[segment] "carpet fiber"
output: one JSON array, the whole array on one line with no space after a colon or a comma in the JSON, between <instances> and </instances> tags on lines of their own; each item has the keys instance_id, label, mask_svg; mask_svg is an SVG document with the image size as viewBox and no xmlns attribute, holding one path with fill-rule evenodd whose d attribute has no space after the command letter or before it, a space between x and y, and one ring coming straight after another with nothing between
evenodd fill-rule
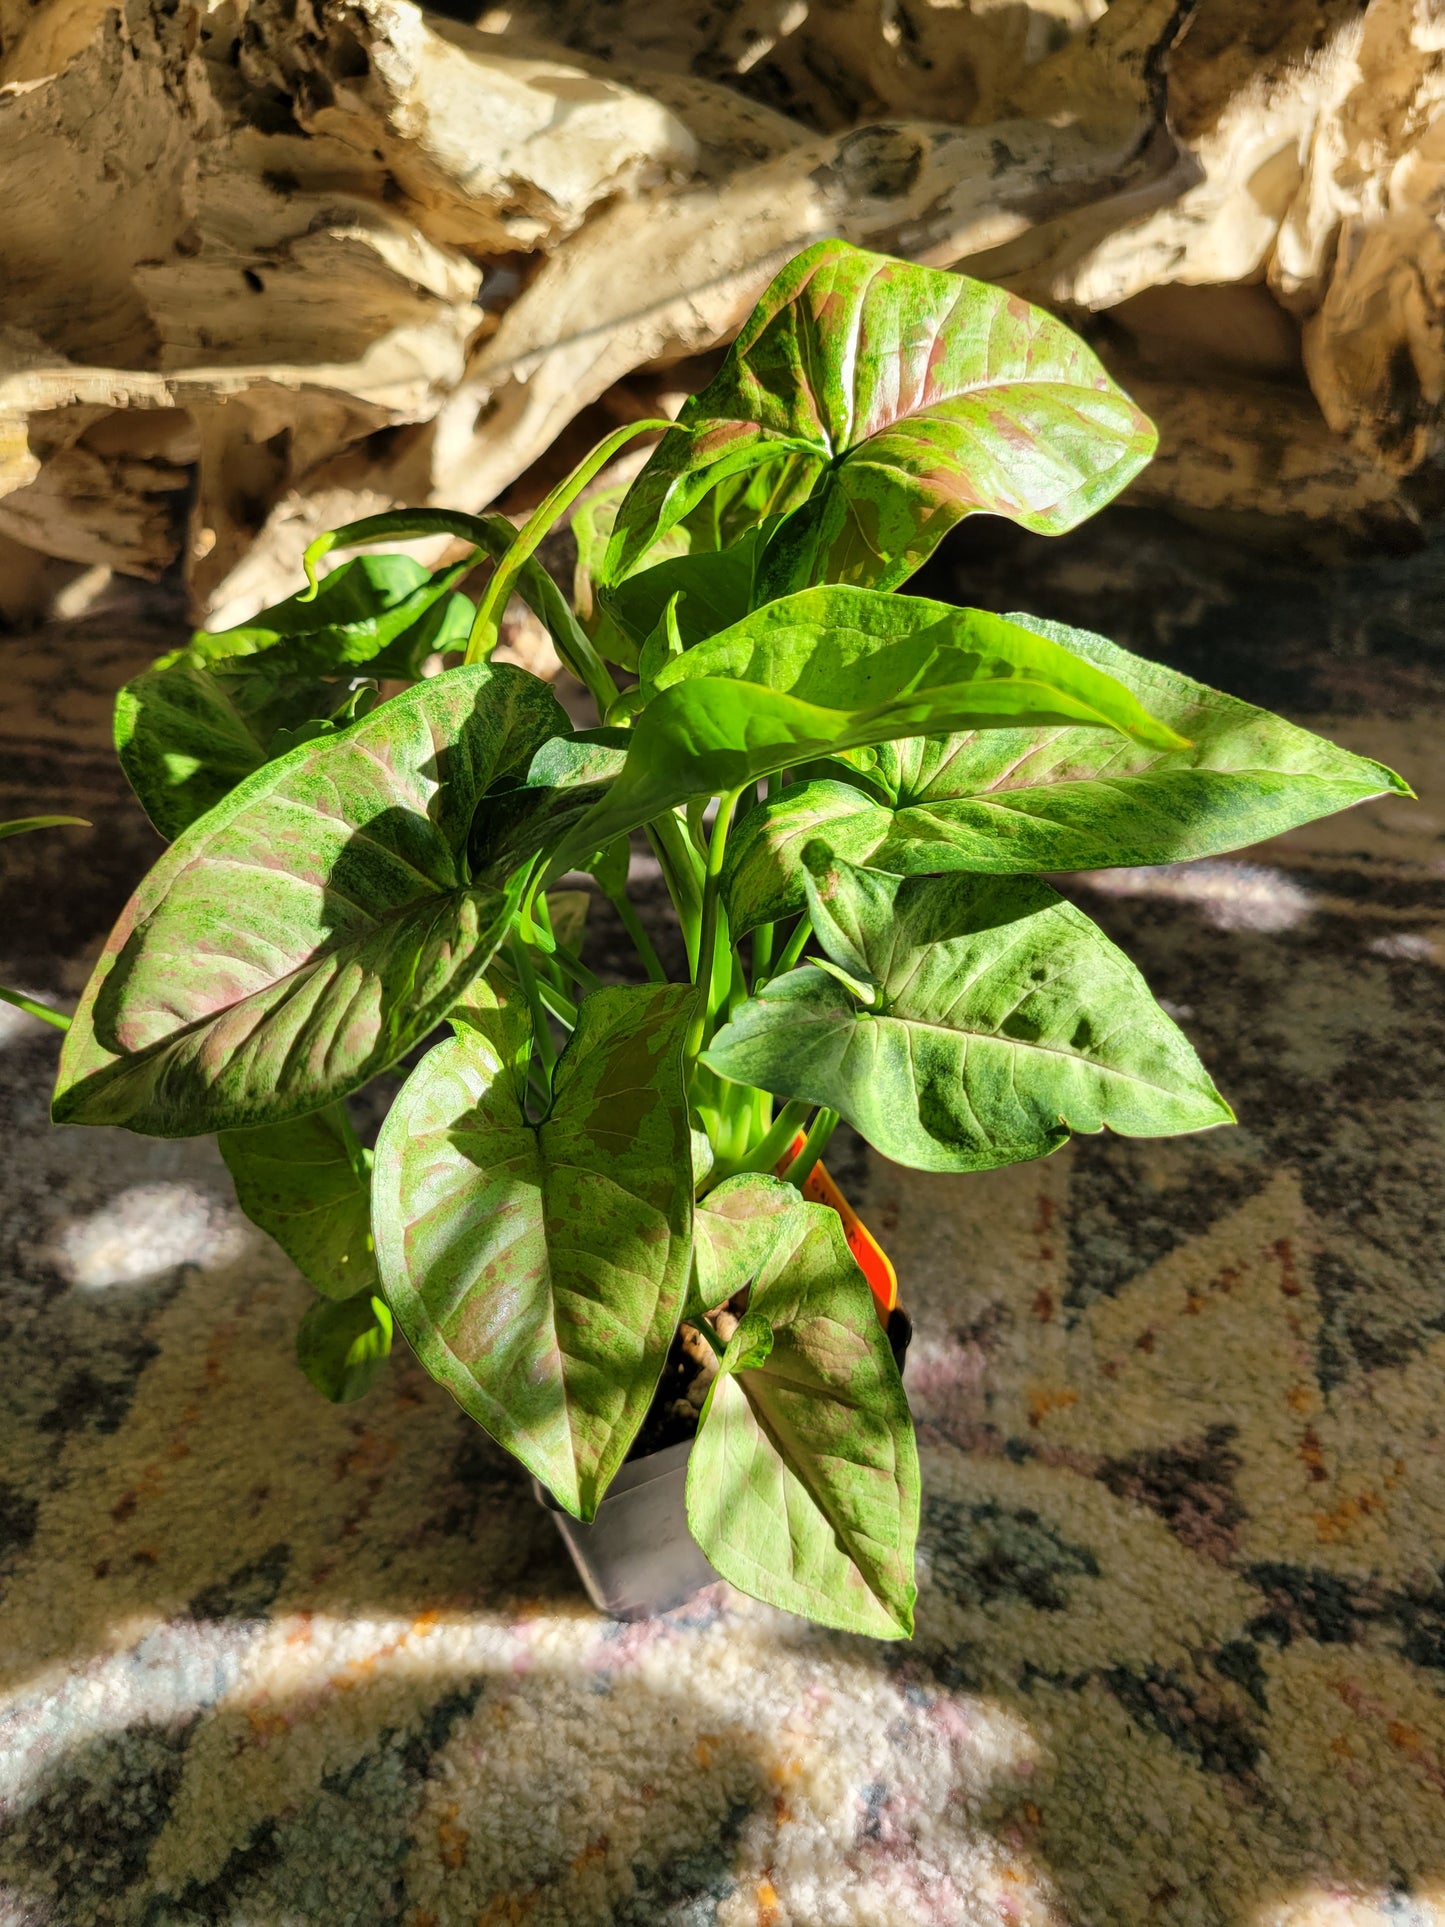
<instances>
[{"instance_id":1,"label":"carpet fiber","mask_svg":"<svg viewBox=\"0 0 1445 1927\"><path fill-rule=\"evenodd\" d=\"M908 1381L922 1436L925 1494L918 1637L894 1647L824 1633L718 1587L666 1619L622 1627L590 1610L522 1476L408 1359L361 1405L329 1409L290 1358L305 1288L239 1214L214 1147L47 1126L54 1034L0 1010L0 1590L0 1922L5 1927L602 1927L954 1927L1358 1927L1445 1922L1445 1276L1441 1247L1441 966L1445 959L1440 556L1286 566L1118 511L1081 539L954 547L953 594L1072 616L1401 767L1422 799L1373 804L1234 860L1073 880L1070 891L1133 954L1239 1110L1239 1128L1177 1143L1086 1139L1046 1162L965 1180L914 1175L841 1144L834 1168L894 1255L917 1328ZM105 750L105 705L119 679L174 638L174 624L124 608L2 645L0 809L73 806L97 827L3 845L0 978L66 1000L155 841L119 789Z\"/></svg>"}]
</instances>

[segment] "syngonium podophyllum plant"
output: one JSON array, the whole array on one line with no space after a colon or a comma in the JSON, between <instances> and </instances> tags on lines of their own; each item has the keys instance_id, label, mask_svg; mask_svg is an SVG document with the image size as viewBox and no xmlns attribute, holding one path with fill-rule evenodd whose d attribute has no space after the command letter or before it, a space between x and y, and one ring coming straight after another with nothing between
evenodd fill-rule
<instances>
[{"instance_id":1,"label":"syngonium podophyllum plant","mask_svg":"<svg viewBox=\"0 0 1445 1927\"><path fill-rule=\"evenodd\" d=\"M115 729L125 773L169 846L111 935L63 1046L55 1118L173 1137L217 1131L242 1204L316 1287L298 1337L301 1364L331 1398L356 1396L383 1364L396 1322L431 1374L575 1516L590 1520L639 1431L681 1322L719 1354L687 1471L688 1522L715 1568L746 1591L824 1623L891 1638L911 1630L920 1471L900 1375L838 1217L799 1189L841 1117L889 1159L932 1173L971 1173L1050 1153L1076 1131L1158 1136L1228 1123L1230 1109L1126 956L1037 873L1206 857L1403 785L1391 772L1089 633L897 593L950 527L980 510L1053 534L1112 498L1150 456L1154 431L1085 346L1054 318L991 286L823 242L780 272L712 381L667 431L630 488L583 499L575 609L534 558L539 541L635 428L606 440L526 523L422 510L370 518L313 544L305 590L236 630L200 634L121 691ZM511 593L526 599L598 706L601 726L575 730L546 682L490 658ZM554 886L588 871L636 938L642 984L603 987L579 955L573 904ZM629 838L649 840L686 942L687 980L669 981L627 895ZM344 1101L446 1023L452 1033L414 1064L368 1155ZM456 566L432 573L402 555L361 555L318 580L321 554L441 531L470 545ZM493 566L477 603L460 586L488 558Z\"/></svg>"}]
</instances>

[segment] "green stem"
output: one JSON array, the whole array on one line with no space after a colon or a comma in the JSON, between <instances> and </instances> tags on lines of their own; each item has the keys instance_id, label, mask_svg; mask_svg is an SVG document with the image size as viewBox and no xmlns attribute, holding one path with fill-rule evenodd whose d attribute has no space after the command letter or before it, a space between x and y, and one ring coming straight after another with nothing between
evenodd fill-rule
<instances>
[{"instance_id":1,"label":"green stem","mask_svg":"<svg viewBox=\"0 0 1445 1927\"><path fill-rule=\"evenodd\" d=\"M538 946L542 959L542 974L558 988L564 988L564 980L560 963L555 954L557 946L552 926L548 901L545 892L538 892L528 904L528 915L535 929L544 935L553 947L550 953L542 946Z\"/></svg>"},{"instance_id":2,"label":"green stem","mask_svg":"<svg viewBox=\"0 0 1445 1927\"><path fill-rule=\"evenodd\" d=\"M0 986L0 999L28 1014L64 1031L70 1028L71 1020L68 1016L47 1006L23 993Z\"/></svg>"},{"instance_id":3,"label":"green stem","mask_svg":"<svg viewBox=\"0 0 1445 1927\"><path fill-rule=\"evenodd\" d=\"M802 1149L784 1173L784 1180L801 1188L820 1159L840 1120L839 1113L826 1107L819 1110L809 1130Z\"/></svg>"},{"instance_id":4,"label":"green stem","mask_svg":"<svg viewBox=\"0 0 1445 1927\"><path fill-rule=\"evenodd\" d=\"M794 930L771 973L772 978L781 976L795 967L812 933L811 916L805 912ZM754 992L762 986L755 979Z\"/></svg>"},{"instance_id":5,"label":"green stem","mask_svg":"<svg viewBox=\"0 0 1445 1927\"><path fill-rule=\"evenodd\" d=\"M720 879L729 831L741 791L736 789L721 796L709 844L704 882L698 955L693 971L693 981L701 986L702 992L690 1024L684 1049L686 1062L695 1060L701 1048L710 1006L720 906Z\"/></svg>"},{"instance_id":6,"label":"green stem","mask_svg":"<svg viewBox=\"0 0 1445 1927\"><path fill-rule=\"evenodd\" d=\"M534 1040L543 1068L545 1078L549 1087L556 1060L556 1052L550 1029L544 997L544 987L537 977L525 944L520 938L513 936L508 945L511 960L532 1015Z\"/></svg>"},{"instance_id":7,"label":"green stem","mask_svg":"<svg viewBox=\"0 0 1445 1927\"><path fill-rule=\"evenodd\" d=\"M793 1100L785 1105L766 1134L748 1154L736 1163L718 1164L709 1174L698 1195L704 1195L726 1178L754 1172L771 1173L805 1122L812 1107L807 1101Z\"/></svg>"},{"instance_id":8,"label":"green stem","mask_svg":"<svg viewBox=\"0 0 1445 1927\"><path fill-rule=\"evenodd\" d=\"M555 486L532 513L492 575L477 610L464 661L470 665L487 659L496 645L500 619L517 576L556 521L608 461L631 440L646 432L667 431L676 425L669 420L648 420L624 425L602 441L570 474Z\"/></svg>"},{"instance_id":9,"label":"green stem","mask_svg":"<svg viewBox=\"0 0 1445 1927\"><path fill-rule=\"evenodd\" d=\"M519 531L501 514L474 515L442 509L415 509L365 518L319 537L308 548L303 559L309 583L300 600L312 600L319 587L317 563L335 547L361 547L420 536L445 534L470 543L498 564L511 552ZM602 715L618 697L615 683L567 601L549 574L535 562L525 561L515 581L515 590L550 633L564 666L591 691Z\"/></svg>"},{"instance_id":10,"label":"green stem","mask_svg":"<svg viewBox=\"0 0 1445 1927\"><path fill-rule=\"evenodd\" d=\"M48 828L65 826L92 827L90 820L54 815L11 820L0 824L0 839Z\"/></svg>"},{"instance_id":11,"label":"green stem","mask_svg":"<svg viewBox=\"0 0 1445 1927\"><path fill-rule=\"evenodd\" d=\"M775 931L775 925L770 923L757 926L753 934L752 953L752 981L754 986L759 986L766 981L770 973Z\"/></svg>"},{"instance_id":12,"label":"green stem","mask_svg":"<svg viewBox=\"0 0 1445 1927\"><path fill-rule=\"evenodd\" d=\"M637 951L650 980L659 983L668 981L653 944L626 893L622 892L610 899Z\"/></svg>"},{"instance_id":13,"label":"green stem","mask_svg":"<svg viewBox=\"0 0 1445 1927\"><path fill-rule=\"evenodd\" d=\"M541 999L551 1012L570 1030L575 1030L578 1018L578 1005L564 993L545 981L539 981L538 988Z\"/></svg>"},{"instance_id":14,"label":"green stem","mask_svg":"<svg viewBox=\"0 0 1445 1927\"><path fill-rule=\"evenodd\" d=\"M555 944L555 962L560 966L560 972L571 979L585 995L597 991L601 986L600 980L567 945ZM562 989L560 983L555 988Z\"/></svg>"},{"instance_id":15,"label":"green stem","mask_svg":"<svg viewBox=\"0 0 1445 1927\"><path fill-rule=\"evenodd\" d=\"M690 1318L685 1321L689 1328L698 1333L709 1345L718 1358L723 1357L726 1347L719 1336L705 1318L701 1316L695 1320Z\"/></svg>"},{"instance_id":16,"label":"green stem","mask_svg":"<svg viewBox=\"0 0 1445 1927\"><path fill-rule=\"evenodd\" d=\"M616 683L555 581L545 569L534 562L524 566L517 585L518 591L552 636L559 655L565 666L591 692L600 717L605 717L618 696Z\"/></svg>"},{"instance_id":17,"label":"green stem","mask_svg":"<svg viewBox=\"0 0 1445 1927\"><path fill-rule=\"evenodd\" d=\"M734 948L729 955L729 981L724 1002L729 1017L738 1006L747 1000L749 993L749 986L740 955Z\"/></svg>"},{"instance_id":18,"label":"green stem","mask_svg":"<svg viewBox=\"0 0 1445 1927\"><path fill-rule=\"evenodd\" d=\"M666 811L647 827L647 834L670 894L682 931L687 953L690 979L697 981L701 910L698 860L680 822L672 811Z\"/></svg>"}]
</instances>

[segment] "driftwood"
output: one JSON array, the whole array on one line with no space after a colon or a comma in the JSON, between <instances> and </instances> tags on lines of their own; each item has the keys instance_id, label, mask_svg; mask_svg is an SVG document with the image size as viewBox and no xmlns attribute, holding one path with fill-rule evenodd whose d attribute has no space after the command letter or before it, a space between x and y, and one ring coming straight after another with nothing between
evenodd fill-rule
<instances>
[{"instance_id":1,"label":"driftwood","mask_svg":"<svg viewBox=\"0 0 1445 1927\"><path fill-rule=\"evenodd\" d=\"M1355 530L1409 531L1434 505L1445 379L1444 16L1435 0L974 0L736 0L704 9L544 0L463 25L399 0L260 0L208 10L197 0L0 0L0 612L19 613L80 568L156 577L180 561L197 604L228 620L289 585L304 536L384 504L438 500L470 509L495 501L596 401L623 417L664 406L689 383L675 364L722 344L781 260L824 233L1001 281L1073 319L1162 425L1161 455L1133 499L1291 515Z\"/></svg>"}]
</instances>

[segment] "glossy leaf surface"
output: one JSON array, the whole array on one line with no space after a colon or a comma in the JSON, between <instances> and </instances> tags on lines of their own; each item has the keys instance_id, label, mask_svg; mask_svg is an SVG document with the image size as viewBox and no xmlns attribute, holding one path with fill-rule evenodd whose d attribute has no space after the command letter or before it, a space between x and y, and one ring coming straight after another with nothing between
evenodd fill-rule
<instances>
[{"instance_id":1,"label":"glossy leaf surface","mask_svg":"<svg viewBox=\"0 0 1445 1927\"><path fill-rule=\"evenodd\" d=\"M624 767L631 737L621 729L607 726L549 739L535 754L521 783L494 796L475 824L471 848L475 875L500 882L535 854L552 847L604 799ZM585 859L595 855L598 846L592 843L582 855ZM583 860L576 867L592 867Z\"/></svg>"},{"instance_id":2,"label":"glossy leaf surface","mask_svg":"<svg viewBox=\"0 0 1445 1927\"><path fill-rule=\"evenodd\" d=\"M127 779L159 834L171 841L268 761L278 732L294 730L332 710L346 695L336 684L307 675L222 675L194 663L175 660L142 673L117 694L114 725L117 753Z\"/></svg>"},{"instance_id":3,"label":"glossy leaf surface","mask_svg":"<svg viewBox=\"0 0 1445 1927\"><path fill-rule=\"evenodd\" d=\"M341 1301L321 1300L309 1308L300 1321L296 1343L297 1361L313 1387L334 1403L351 1403L369 1390L384 1369L391 1350L393 1323L389 1308L381 1298L366 1292Z\"/></svg>"},{"instance_id":4,"label":"glossy leaf surface","mask_svg":"<svg viewBox=\"0 0 1445 1927\"><path fill-rule=\"evenodd\" d=\"M976 1171L1048 1154L1074 1131L1112 1130L1130 1136L1170 1135L1229 1122L1232 1116L1182 1033L1158 1007L1135 967L1088 918L1037 879L960 876L904 879L855 868L814 845L807 857L808 902L821 946L844 970L877 988L876 1002L867 1009L825 971L807 965L769 982L715 1037L703 1060L725 1077L835 1108L883 1154L915 1169Z\"/></svg>"},{"instance_id":5,"label":"glossy leaf surface","mask_svg":"<svg viewBox=\"0 0 1445 1927\"><path fill-rule=\"evenodd\" d=\"M337 567L322 579L314 597L305 589L226 631L197 630L180 655L202 664L255 655L285 641L298 645L296 666L308 666L319 673L339 661L369 662L396 629L396 611L406 610L410 622L415 598L433 582L431 572L411 557L395 554L363 555Z\"/></svg>"},{"instance_id":6,"label":"glossy leaf surface","mask_svg":"<svg viewBox=\"0 0 1445 1927\"><path fill-rule=\"evenodd\" d=\"M797 1189L773 1177L759 1174L727 1179L697 1203L694 1215L693 1273L689 1293L689 1310L700 1315L719 1306L757 1278L780 1235L799 1196Z\"/></svg>"},{"instance_id":7,"label":"glossy leaf surface","mask_svg":"<svg viewBox=\"0 0 1445 1927\"><path fill-rule=\"evenodd\" d=\"M919 1508L919 1472L912 1423L903 1389L867 1284L848 1249L837 1214L823 1206L804 1203L794 1190L792 1206L778 1209L777 1234L708 1397L689 1462L687 1496L689 1528L717 1571L748 1594L830 1626L883 1638L904 1637L912 1631L914 1554ZM719 1189L712 1210L757 1209L743 1180Z\"/></svg>"},{"instance_id":8,"label":"glossy leaf surface","mask_svg":"<svg viewBox=\"0 0 1445 1927\"><path fill-rule=\"evenodd\" d=\"M961 276L874 255L834 239L810 246L785 267L759 301L713 383L683 406L678 431L665 436L619 509L604 568L614 583L636 568L659 537L700 506L711 488L781 456L808 472L816 492L796 518L793 583L836 581L892 587L907 579L960 517L978 510L1004 515L1037 533L1062 533L1111 499L1147 461L1156 442L1152 427L1066 325L1004 290Z\"/></svg>"},{"instance_id":9,"label":"glossy leaf surface","mask_svg":"<svg viewBox=\"0 0 1445 1927\"><path fill-rule=\"evenodd\" d=\"M539 744L567 724L549 687L515 667L478 665L418 684L338 737L303 746L256 773L178 839L145 880L110 936L65 1042L54 1108L57 1122L113 1123L165 1137L284 1122L335 1101L398 1058L438 1022L489 959L511 911L501 892L469 881L464 852L476 805L492 783L522 774Z\"/></svg>"},{"instance_id":10,"label":"glossy leaf surface","mask_svg":"<svg viewBox=\"0 0 1445 1927\"><path fill-rule=\"evenodd\" d=\"M657 689L690 680L725 676L838 709L861 708L910 693L971 685L979 693L981 726L1049 712L1064 720L1117 730L1157 750L1182 748L1183 741L1116 678L1060 643L1010 619L923 598L826 585L772 602L657 669Z\"/></svg>"},{"instance_id":11,"label":"glossy leaf surface","mask_svg":"<svg viewBox=\"0 0 1445 1927\"><path fill-rule=\"evenodd\" d=\"M249 1219L273 1238L318 1292L336 1301L378 1288L370 1224L370 1182L364 1158L336 1105L285 1124L219 1134L218 1145L235 1184L238 1201Z\"/></svg>"},{"instance_id":12,"label":"glossy leaf surface","mask_svg":"<svg viewBox=\"0 0 1445 1927\"><path fill-rule=\"evenodd\" d=\"M678 597L677 626L683 645L687 648L733 625L748 614L752 598L756 541L746 537L726 550L674 556L636 573L613 590L602 590L602 598L609 612L633 640L639 650L659 624L672 597Z\"/></svg>"},{"instance_id":13,"label":"glossy leaf surface","mask_svg":"<svg viewBox=\"0 0 1445 1927\"><path fill-rule=\"evenodd\" d=\"M1394 773L1272 715L1083 631L1021 615L1010 618L1112 675L1154 715L1190 741L1184 748L1163 749L1095 730L1050 726L916 738L882 745L865 778L823 779L790 787L739 823L729 844L724 886L734 933L796 914L803 906L802 850L817 837L848 861L907 875L964 870L1001 874L1169 863L1234 850L1381 793L1407 789Z\"/></svg>"},{"instance_id":14,"label":"glossy leaf surface","mask_svg":"<svg viewBox=\"0 0 1445 1927\"><path fill-rule=\"evenodd\" d=\"M736 789L778 769L844 749L929 731L1077 721L1126 730L1137 740L1173 747L1180 740L1111 677L1051 641L984 612L857 589L829 587L787 597L659 667L656 691L634 722L623 771L599 805L569 836L568 850L609 841L675 804Z\"/></svg>"},{"instance_id":15,"label":"glossy leaf surface","mask_svg":"<svg viewBox=\"0 0 1445 1927\"><path fill-rule=\"evenodd\" d=\"M386 1295L410 1343L434 1377L577 1516L590 1519L646 1413L683 1306L689 1269L692 1181L681 1050L692 1001L690 987L599 990L581 1003L577 1028L556 1066L551 1107L540 1123L528 1122L517 1066L521 1019L510 1009L480 1013L421 1062L392 1108L377 1144L374 1212L378 1254Z\"/></svg>"},{"instance_id":16,"label":"glossy leaf surface","mask_svg":"<svg viewBox=\"0 0 1445 1927\"><path fill-rule=\"evenodd\" d=\"M187 646L163 658L118 693L114 726L117 751L126 777L160 834L172 839L247 776L290 747L293 734L339 710L348 700L348 679L362 673L415 678L426 655L439 648L464 646L471 604L452 590L464 568L433 576L412 558L392 555L359 557L326 577L314 602L295 596L230 631L197 631Z\"/></svg>"}]
</instances>

